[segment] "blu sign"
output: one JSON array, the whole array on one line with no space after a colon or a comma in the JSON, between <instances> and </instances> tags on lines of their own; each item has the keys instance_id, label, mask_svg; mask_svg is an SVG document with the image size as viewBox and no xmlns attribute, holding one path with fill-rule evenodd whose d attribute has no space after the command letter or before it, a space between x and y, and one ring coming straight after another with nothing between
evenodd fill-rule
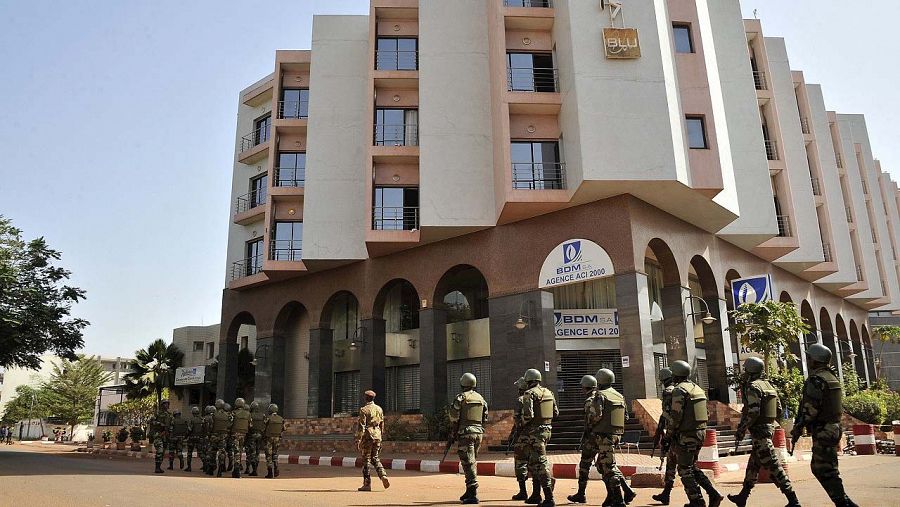
<instances>
[{"instance_id":1,"label":"blu sign","mask_svg":"<svg viewBox=\"0 0 900 507\"><path fill-rule=\"evenodd\" d=\"M612 263L608 254L598 245L590 240L580 239L573 239L564 242L554 248L546 258L542 266L538 286L542 288L565 285L614 275Z\"/></svg>"},{"instance_id":2,"label":"blu sign","mask_svg":"<svg viewBox=\"0 0 900 507\"><path fill-rule=\"evenodd\" d=\"M731 282L733 300L735 308L745 303L757 303L773 299L772 294L774 293L771 275L759 275L746 278L736 279Z\"/></svg>"},{"instance_id":3,"label":"blu sign","mask_svg":"<svg viewBox=\"0 0 900 507\"><path fill-rule=\"evenodd\" d=\"M619 338L619 325L617 309L576 309L574 310L554 310L555 333L556 339L599 338Z\"/></svg>"}]
</instances>

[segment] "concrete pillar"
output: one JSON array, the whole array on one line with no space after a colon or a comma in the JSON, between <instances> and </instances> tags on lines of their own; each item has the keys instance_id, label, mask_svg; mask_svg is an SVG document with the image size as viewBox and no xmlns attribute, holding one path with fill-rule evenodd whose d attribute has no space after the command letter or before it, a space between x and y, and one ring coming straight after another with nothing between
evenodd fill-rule
<instances>
[{"instance_id":1,"label":"concrete pillar","mask_svg":"<svg viewBox=\"0 0 900 507\"><path fill-rule=\"evenodd\" d=\"M711 324L703 324L703 330L705 341L706 362L709 380L709 398L728 403L736 402L736 396L734 392L728 385L726 368L733 366L731 347L731 340L727 328L728 324L726 302L716 297L709 297L704 299L708 306L710 312L717 320Z\"/></svg>"},{"instance_id":2,"label":"concrete pillar","mask_svg":"<svg viewBox=\"0 0 900 507\"><path fill-rule=\"evenodd\" d=\"M273 334L257 334L256 349L254 356L256 360L254 394L254 399L264 406L274 403L283 408L284 402L285 374L285 337Z\"/></svg>"},{"instance_id":3,"label":"concrete pillar","mask_svg":"<svg viewBox=\"0 0 900 507\"><path fill-rule=\"evenodd\" d=\"M328 328L320 328L318 329L310 329L309 394L308 398L309 414L314 417L332 417L333 353L333 330Z\"/></svg>"},{"instance_id":4,"label":"concrete pillar","mask_svg":"<svg viewBox=\"0 0 900 507\"><path fill-rule=\"evenodd\" d=\"M620 355L629 357L629 368L623 368L624 397L628 400L657 397L655 367L653 355L653 336L651 327L649 290L646 274L633 272L615 275L616 306L618 311L620 334Z\"/></svg>"},{"instance_id":5,"label":"concrete pillar","mask_svg":"<svg viewBox=\"0 0 900 507\"><path fill-rule=\"evenodd\" d=\"M843 362L841 355L841 345L839 336L832 332L823 332L823 340L825 340L827 346L829 338L834 345L833 352L833 358L832 363L837 368L839 380L843 383L843 370L842 366Z\"/></svg>"},{"instance_id":6,"label":"concrete pillar","mask_svg":"<svg viewBox=\"0 0 900 507\"><path fill-rule=\"evenodd\" d=\"M381 399L385 399L385 365L386 343L386 329L385 320L380 318L372 318L360 321L364 339L360 351L360 389L359 398L361 407L365 402L363 392L370 389L374 391Z\"/></svg>"},{"instance_id":7,"label":"concrete pillar","mask_svg":"<svg viewBox=\"0 0 900 507\"><path fill-rule=\"evenodd\" d=\"M226 400L234 400L236 395L237 379L237 364L238 344L232 340L222 339L219 343L218 366L217 387L216 391L217 397Z\"/></svg>"},{"instance_id":8,"label":"concrete pillar","mask_svg":"<svg viewBox=\"0 0 900 507\"><path fill-rule=\"evenodd\" d=\"M423 415L431 415L447 405L447 338L446 333L447 313L444 309L425 308L419 311L420 333L419 337L420 355L420 370L421 410Z\"/></svg>"},{"instance_id":9,"label":"concrete pillar","mask_svg":"<svg viewBox=\"0 0 900 507\"><path fill-rule=\"evenodd\" d=\"M664 330L666 338L668 360L669 364L678 360L690 361L688 353L688 327L685 322L684 311L684 290L679 284L662 288L661 294L661 308L664 318Z\"/></svg>"},{"instance_id":10,"label":"concrete pillar","mask_svg":"<svg viewBox=\"0 0 900 507\"><path fill-rule=\"evenodd\" d=\"M491 355L492 397L494 407L498 409L512 409L517 395L514 383L529 367L541 370L544 386L555 392L557 387L556 376L556 368L557 364L554 331L553 298L551 293L539 290L520 294L490 298L489 303ZM519 331L515 326L520 314L527 320L527 326Z\"/></svg>"},{"instance_id":11,"label":"concrete pillar","mask_svg":"<svg viewBox=\"0 0 900 507\"><path fill-rule=\"evenodd\" d=\"M868 363L869 360L866 347L864 346L860 346L861 355L864 372L864 376L867 387L871 387L871 380L870 382Z\"/></svg>"}]
</instances>

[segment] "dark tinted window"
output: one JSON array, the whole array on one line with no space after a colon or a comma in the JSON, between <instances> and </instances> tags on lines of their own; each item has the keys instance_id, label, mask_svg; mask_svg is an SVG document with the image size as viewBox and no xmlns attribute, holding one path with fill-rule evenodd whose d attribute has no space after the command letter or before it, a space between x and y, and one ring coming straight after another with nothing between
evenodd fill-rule
<instances>
[{"instance_id":1,"label":"dark tinted window","mask_svg":"<svg viewBox=\"0 0 900 507\"><path fill-rule=\"evenodd\" d=\"M267 195L268 179L267 175L264 174L256 177L250 180L250 208L255 207L265 203Z\"/></svg>"},{"instance_id":2,"label":"dark tinted window","mask_svg":"<svg viewBox=\"0 0 900 507\"><path fill-rule=\"evenodd\" d=\"M300 152L290 152L288 153L279 153L279 159L276 173L277 175L276 186L290 186L297 187L304 186L305 178L305 169L306 153Z\"/></svg>"},{"instance_id":3,"label":"dark tinted window","mask_svg":"<svg viewBox=\"0 0 900 507\"><path fill-rule=\"evenodd\" d=\"M271 128L271 115L268 115L255 121L255 125L254 140L256 144L267 142L269 140Z\"/></svg>"},{"instance_id":4,"label":"dark tinted window","mask_svg":"<svg viewBox=\"0 0 900 507\"><path fill-rule=\"evenodd\" d=\"M675 50L679 53L694 53L691 33L691 29L689 25L681 24L673 25Z\"/></svg>"},{"instance_id":5,"label":"dark tinted window","mask_svg":"<svg viewBox=\"0 0 900 507\"><path fill-rule=\"evenodd\" d=\"M511 145L511 153L513 184L513 188L520 189L564 189L564 176L563 167L560 161L559 143L554 141L541 141L537 142L525 141L513 141Z\"/></svg>"},{"instance_id":6,"label":"dark tinted window","mask_svg":"<svg viewBox=\"0 0 900 507\"><path fill-rule=\"evenodd\" d=\"M379 37L377 41L376 60L376 69L381 70L417 70L417 38L393 38Z\"/></svg>"},{"instance_id":7,"label":"dark tinted window","mask_svg":"<svg viewBox=\"0 0 900 507\"><path fill-rule=\"evenodd\" d=\"M302 240L303 222L275 222L273 245L273 260L300 260L302 249Z\"/></svg>"},{"instance_id":8,"label":"dark tinted window","mask_svg":"<svg viewBox=\"0 0 900 507\"><path fill-rule=\"evenodd\" d=\"M415 187L376 187L374 197L373 230L410 230L418 228L419 189Z\"/></svg>"},{"instance_id":9,"label":"dark tinted window","mask_svg":"<svg viewBox=\"0 0 900 507\"><path fill-rule=\"evenodd\" d=\"M554 68L552 53L507 53L508 79L508 90L513 91L552 92L557 91L556 82L556 72Z\"/></svg>"},{"instance_id":10,"label":"dark tinted window","mask_svg":"<svg viewBox=\"0 0 900 507\"><path fill-rule=\"evenodd\" d=\"M708 148L705 127L705 123L703 117L687 117L686 121L689 147L693 149L704 149Z\"/></svg>"},{"instance_id":11,"label":"dark tinted window","mask_svg":"<svg viewBox=\"0 0 900 507\"><path fill-rule=\"evenodd\" d=\"M309 89L285 89L282 91L281 118L308 118Z\"/></svg>"}]
</instances>

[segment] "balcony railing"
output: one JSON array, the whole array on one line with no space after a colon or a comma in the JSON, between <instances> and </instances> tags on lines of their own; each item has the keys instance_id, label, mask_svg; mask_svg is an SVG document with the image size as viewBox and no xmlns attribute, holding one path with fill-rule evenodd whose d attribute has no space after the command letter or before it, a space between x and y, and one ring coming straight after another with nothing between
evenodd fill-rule
<instances>
[{"instance_id":1,"label":"balcony railing","mask_svg":"<svg viewBox=\"0 0 900 507\"><path fill-rule=\"evenodd\" d=\"M554 163L543 162L539 163L512 163L512 181L513 189L539 190L552 189L566 189L565 165L562 163Z\"/></svg>"},{"instance_id":2,"label":"balcony railing","mask_svg":"<svg viewBox=\"0 0 900 507\"><path fill-rule=\"evenodd\" d=\"M275 180L274 182L276 187L305 187L305 167L275 167Z\"/></svg>"},{"instance_id":3,"label":"balcony railing","mask_svg":"<svg viewBox=\"0 0 900 507\"><path fill-rule=\"evenodd\" d=\"M833 262L833 258L830 244L828 243L823 243L823 247L824 261L827 262Z\"/></svg>"},{"instance_id":4,"label":"balcony railing","mask_svg":"<svg viewBox=\"0 0 900 507\"><path fill-rule=\"evenodd\" d=\"M811 182L813 194L816 196L822 196L820 183L818 178L813 177L812 179L811 177Z\"/></svg>"},{"instance_id":5,"label":"balcony railing","mask_svg":"<svg viewBox=\"0 0 900 507\"><path fill-rule=\"evenodd\" d=\"M868 187L865 179L861 179L862 188L863 192L864 195L868 195L869 193Z\"/></svg>"},{"instance_id":6,"label":"balcony railing","mask_svg":"<svg viewBox=\"0 0 900 507\"><path fill-rule=\"evenodd\" d=\"M835 155L836 163L838 168L844 168L842 156L840 154L836 153Z\"/></svg>"},{"instance_id":7,"label":"balcony railing","mask_svg":"<svg viewBox=\"0 0 900 507\"><path fill-rule=\"evenodd\" d=\"M767 159L771 161L775 161L779 160L777 145L776 141L772 140L765 140L765 147L766 151Z\"/></svg>"},{"instance_id":8,"label":"balcony railing","mask_svg":"<svg viewBox=\"0 0 900 507\"><path fill-rule=\"evenodd\" d=\"M236 198L235 210L235 214L241 213L266 203L267 197L267 190L255 190Z\"/></svg>"},{"instance_id":9,"label":"balcony railing","mask_svg":"<svg viewBox=\"0 0 900 507\"><path fill-rule=\"evenodd\" d=\"M373 221L372 226L373 230L415 230L419 228L419 207L373 207Z\"/></svg>"},{"instance_id":10,"label":"balcony railing","mask_svg":"<svg viewBox=\"0 0 900 507\"><path fill-rule=\"evenodd\" d=\"M863 270L861 265L857 264L856 266L856 270L857 280L860 282L864 281Z\"/></svg>"},{"instance_id":11,"label":"balcony railing","mask_svg":"<svg viewBox=\"0 0 900 507\"><path fill-rule=\"evenodd\" d=\"M231 275L231 280L234 280L254 275L260 272L262 268L262 258L261 254L256 256L250 257L237 261L232 264Z\"/></svg>"},{"instance_id":12,"label":"balcony railing","mask_svg":"<svg viewBox=\"0 0 900 507\"><path fill-rule=\"evenodd\" d=\"M558 70L553 68L535 68L527 67L525 68L508 68L507 71L508 90L516 92L558 92Z\"/></svg>"},{"instance_id":13,"label":"balcony railing","mask_svg":"<svg viewBox=\"0 0 900 507\"><path fill-rule=\"evenodd\" d=\"M269 140L271 132L271 125L265 125L254 130L242 137L241 146L241 152L246 151L258 145L266 142Z\"/></svg>"},{"instance_id":14,"label":"balcony railing","mask_svg":"<svg viewBox=\"0 0 900 507\"><path fill-rule=\"evenodd\" d=\"M800 121L802 133L807 135L811 134L811 130L810 125L809 118L805 117L801 117Z\"/></svg>"},{"instance_id":15,"label":"balcony railing","mask_svg":"<svg viewBox=\"0 0 900 507\"><path fill-rule=\"evenodd\" d=\"M376 70L418 70L418 52L414 50L377 50L375 57Z\"/></svg>"},{"instance_id":16,"label":"balcony railing","mask_svg":"<svg viewBox=\"0 0 900 507\"><path fill-rule=\"evenodd\" d=\"M270 248L270 259L276 261L300 261L302 258L302 240L272 240Z\"/></svg>"},{"instance_id":17,"label":"balcony railing","mask_svg":"<svg viewBox=\"0 0 900 507\"><path fill-rule=\"evenodd\" d=\"M846 218L848 223L853 223L853 218L852 209L849 205L845 207Z\"/></svg>"},{"instance_id":18,"label":"balcony railing","mask_svg":"<svg viewBox=\"0 0 900 507\"><path fill-rule=\"evenodd\" d=\"M300 101L279 101L278 106L278 112L277 119L303 119L308 118L308 100L302 100Z\"/></svg>"},{"instance_id":19,"label":"balcony railing","mask_svg":"<svg viewBox=\"0 0 900 507\"><path fill-rule=\"evenodd\" d=\"M790 220L790 217L787 215L777 215L777 221L779 232L778 237L791 237L792 235Z\"/></svg>"},{"instance_id":20,"label":"balcony railing","mask_svg":"<svg viewBox=\"0 0 900 507\"><path fill-rule=\"evenodd\" d=\"M504 0L504 6L513 7L523 7L546 8L552 8L552 0Z\"/></svg>"},{"instance_id":21,"label":"balcony railing","mask_svg":"<svg viewBox=\"0 0 900 507\"><path fill-rule=\"evenodd\" d=\"M418 126L415 124L399 124L395 125L385 124L376 124L374 131L374 144L377 146L418 146Z\"/></svg>"},{"instance_id":22,"label":"balcony railing","mask_svg":"<svg viewBox=\"0 0 900 507\"><path fill-rule=\"evenodd\" d=\"M757 71L753 71L753 75L754 79L755 87L758 90L767 90L767 86L766 75L764 71L755 70Z\"/></svg>"}]
</instances>

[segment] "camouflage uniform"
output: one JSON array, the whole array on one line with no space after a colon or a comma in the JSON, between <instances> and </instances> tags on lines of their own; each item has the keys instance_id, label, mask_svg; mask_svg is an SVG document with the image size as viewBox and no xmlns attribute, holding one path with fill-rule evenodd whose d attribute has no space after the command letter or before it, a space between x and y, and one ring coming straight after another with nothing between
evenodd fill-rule
<instances>
[{"instance_id":1,"label":"camouflage uniform","mask_svg":"<svg viewBox=\"0 0 900 507\"><path fill-rule=\"evenodd\" d=\"M699 386L687 380L683 380L674 387L672 393L668 418L672 423L671 427L673 434L672 444L677 462L677 472L680 477L686 493L692 505L706 505L701 492L701 486L708 491L715 490L708 477L697 467L696 462L705 437L708 416L706 404L707 399L705 394Z\"/></svg>"},{"instance_id":2,"label":"camouflage uniform","mask_svg":"<svg viewBox=\"0 0 900 507\"><path fill-rule=\"evenodd\" d=\"M231 414L223 409L217 409L212 416L212 421L211 430L209 436L209 447L208 460L211 468L215 469L218 476L220 477L225 468L225 459L227 451L227 446L228 432L231 425Z\"/></svg>"},{"instance_id":3,"label":"camouflage uniform","mask_svg":"<svg viewBox=\"0 0 900 507\"><path fill-rule=\"evenodd\" d=\"M854 505L846 495L838 467L837 450L842 433L840 422L843 395L840 382L831 368L826 365L820 365L811 372L804 385L802 400L794 424L792 435L799 436L805 426L813 440L811 468L812 472L836 506Z\"/></svg>"},{"instance_id":4,"label":"camouflage uniform","mask_svg":"<svg viewBox=\"0 0 900 507\"><path fill-rule=\"evenodd\" d=\"M666 419L664 440L667 442L667 448L664 478L665 487L671 489L674 485L676 473L677 459L674 446L670 444L674 435L673 424L669 415L671 408L672 393L674 389L674 385L669 385L663 389L662 400L663 412L662 417Z\"/></svg>"},{"instance_id":5,"label":"camouflage uniform","mask_svg":"<svg viewBox=\"0 0 900 507\"><path fill-rule=\"evenodd\" d=\"M627 418L627 414L624 397L613 388L609 386L603 389L595 390L585 404L586 420L591 432L590 437L593 447L596 451L596 468L603 478L609 492L609 499L612 505L622 505L624 502L622 498L620 488L624 482L624 477L616 465L614 449L624 431L624 423ZM579 466L579 486L588 482L589 462L586 467ZM585 454L582 453L582 462Z\"/></svg>"},{"instance_id":6,"label":"camouflage uniform","mask_svg":"<svg viewBox=\"0 0 900 507\"><path fill-rule=\"evenodd\" d=\"M265 430L265 414L260 410L251 410L250 428L245 441L245 447L248 463L253 469L250 475L256 475L259 463L259 454L263 445L263 434Z\"/></svg>"},{"instance_id":7,"label":"camouflage uniform","mask_svg":"<svg viewBox=\"0 0 900 507\"><path fill-rule=\"evenodd\" d=\"M184 469L184 443L189 434L189 421L179 413L172 416L169 428L169 438L168 442L169 460L169 469L173 470L173 463L176 456L178 457L180 468Z\"/></svg>"},{"instance_id":8,"label":"camouflage uniform","mask_svg":"<svg viewBox=\"0 0 900 507\"><path fill-rule=\"evenodd\" d=\"M233 410L232 415L232 421L229 432L231 436L230 447L228 450L230 459L233 465L232 476L236 478L240 476L241 464L242 463L241 454L244 449L246 435L249 429L251 415L248 409L241 406Z\"/></svg>"},{"instance_id":9,"label":"camouflage uniform","mask_svg":"<svg viewBox=\"0 0 900 507\"><path fill-rule=\"evenodd\" d=\"M266 419L263 432L264 450L268 471L267 478L276 477L279 475L278 464L277 460L281 436L284 430L284 421L282 417L276 413L270 413Z\"/></svg>"},{"instance_id":10,"label":"camouflage uniform","mask_svg":"<svg viewBox=\"0 0 900 507\"><path fill-rule=\"evenodd\" d=\"M518 428L519 436L513 446L514 456L514 467L515 475L517 480L523 482L527 480L528 470L528 456L525 445L522 440L522 433L524 426L524 420L522 419L523 407L524 407L523 396L524 391L521 391L515 402L513 424Z\"/></svg>"},{"instance_id":11,"label":"camouflage uniform","mask_svg":"<svg viewBox=\"0 0 900 507\"><path fill-rule=\"evenodd\" d=\"M212 458L211 454L212 450L212 431L214 423L214 412L204 414L202 418L203 438L201 446L202 452L202 460L204 464L204 470L208 475L212 475L213 470L217 464Z\"/></svg>"},{"instance_id":12,"label":"camouflage uniform","mask_svg":"<svg viewBox=\"0 0 900 507\"><path fill-rule=\"evenodd\" d=\"M372 401L368 401L359 411L357 430L355 436L360 453L363 460L363 469L364 487L371 482L370 467L374 468L379 478L383 480L387 477L380 459L380 452L382 444L382 435L384 424L383 409Z\"/></svg>"},{"instance_id":13,"label":"camouflage uniform","mask_svg":"<svg viewBox=\"0 0 900 507\"><path fill-rule=\"evenodd\" d=\"M157 471L161 472L160 468L163 461L167 445L168 435L171 426L172 416L166 408L160 407L155 417L151 420L149 436L155 451L155 462Z\"/></svg>"},{"instance_id":14,"label":"camouflage uniform","mask_svg":"<svg viewBox=\"0 0 900 507\"><path fill-rule=\"evenodd\" d=\"M552 472L546 454L546 446L551 437L552 429L552 420L559 415L558 405L551 391L537 383L523 394L523 405L522 418L525 423L520 439L525 449L525 453L528 457L528 467L537 477L539 483L546 492L550 491L552 480Z\"/></svg>"},{"instance_id":15,"label":"camouflage uniform","mask_svg":"<svg viewBox=\"0 0 900 507\"><path fill-rule=\"evenodd\" d=\"M772 440L776 427L775 423L778 414L782 413L782 407L775 388L765 379L756 379L744 387L742 395L744 402L741 419L736 431L736 439L740 439L749 431L752 441L752 449L744 480L744 487L748 492L756 484L760 468L764 467L769 473L773 481L782 492L786 494L793 491L792 485L779 460L773 445Z\"/></svg>"},{"instance_id":16,"label":"camouflage uniform","mask_svg":"<svg viewBox=\"0 0 900 507\"><path fill-rule=\"evenodd\" d=\"M187 464L186 471L191 471L191 467L194 453L196 450L197 456L201 459L201 463L205 466L206 460L204 450L204 442L206 436L204 426L204 421L202 416L192 415L188 421L189 431L187 439L187 450L186 454Z\"/></svg>"},{"instance_id":17,"label":"camouflage uniform","mask_svg":"<svg viewBox=\"0 0 900 507\"><path fill-rule=\"evenodd\" d=\"M465 477L465 483L467 487L477 487L477 466L476 462L484 432L484 424L487 418L488 410L486 402L482 396L473 389L460 392L452 404L448 414L451 425L457 428L457 452Z\"/></svg>"}]
</instances>

